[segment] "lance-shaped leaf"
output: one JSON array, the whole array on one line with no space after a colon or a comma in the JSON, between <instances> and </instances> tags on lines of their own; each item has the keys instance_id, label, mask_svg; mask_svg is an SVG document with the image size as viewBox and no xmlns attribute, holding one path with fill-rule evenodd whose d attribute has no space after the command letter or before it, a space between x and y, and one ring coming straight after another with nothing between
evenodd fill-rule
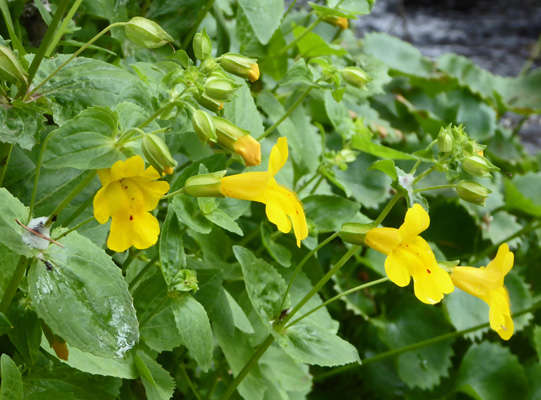
<instances>
[{"instance_id":1,"label":"lance-shaped leaf","mask_svg":"<svg viewBox=\"0 0 541 400\"><path fill-rule=\"evenodd\" d=\"M21 255L29 257L35 255L37 251L26 244L22 240L22 235L24 228L17 224L16 219L20 221L26 221L28 214L28 208L26 207L8 191L4 188L0 188L0 242L13 251Z\"/></svg>"},{"instance_id":2,"label":"lance-shaped leaf","mask_svg":"<svg viewBox=\"0 0 541 400\"><path fill-rule=\"evenodd\" d=\"M135 358L135 363L139 372L142 383L145 388L145 392L148 400L168 400L172 397L175 386L175 383L167 371L158 363L142 351L138 351L134 358Z\"/></svg>"},{"instance_id":3,"label":"lance-shaped leaf","mask_svg":"<svg viewBox=\"0 0 541 400\"><path fill-rule=\"evenodd\" d=\"M34 365L38 360L42 331L36 312L31 307L30 302L27 298L17 297L12 303L8 311L8 317L13 324L14 328L8 332L9 338L28 365Z\"/></svg>"},{"instance_id":4,"label":"lance-shaped leaf","mask_svg":"<svg viewBox=\"0 0 541 400\"><path fill-rule=\"evenodd\" d=\"M36 263L31 267L28 279L29 293L38 316L58 335L67 341L72 346L99 356L113 358L122 358L138 341L138 324L131 296L120 270L103 250L95 245L88 239L73 232L60 240L64 247L50 246L43 256L53 265L50 271L41 263Z\"/></svg>"},{"instance_id":5,"label":"lance-shaped leaf","mask_svg":"<svg viewBox=\"0 0 541 400\"><path fill-rule=\"evenodd\" d=\"M38 140L39 134L43 128L43 123L46 119L43 115L43 110L33 104L29 104L14 100L10 107L6 107L0 106L0 142L16 144L29 151Z\"/></svg>"},{"instance_id":6,"label":"lance-shaped leaf","mask_svg":"<svg viewBox=\"0 0 541 400\"><path fill-rule=\"evenodd\" d=\"M171 206L168 210L162 229L159 245L159 251L160 263L163 275L167 285L171 284L174 278L186 265L186 258L182 236L184 235L180 227L177 217L173 208Z\"/></svg>"},{"instance_id":7,"label":"lance-shaped leaf","mask_svg":"<svg viewBox=\"0 0 541 400\"><path fill-rule=\"evenodd\" d=\"M23 385L21 373L13 360L6 354L2 354L0 361L1 378L0 393L0 398L7 400L23 400Z\"/></svg>"}]
</instances>

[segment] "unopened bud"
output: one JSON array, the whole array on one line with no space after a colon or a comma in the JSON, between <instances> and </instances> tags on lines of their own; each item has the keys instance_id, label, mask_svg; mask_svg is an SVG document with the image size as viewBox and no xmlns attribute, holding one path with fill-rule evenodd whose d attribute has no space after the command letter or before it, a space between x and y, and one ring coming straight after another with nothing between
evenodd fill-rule
<instances>
[{"instance_id":1,"label":"unopened bud","mask_svg":"<svg viewBox=\"0 0 541 400\"><path fill-rule=\"evenodd\" d=\"M152 134L145 134L142 141L142 147L143 153L147 159L148 162L161 174L164 172L171 175L177 163L173 158L167 146L163 141L163 140L156 135Z\"/></svg>"},{"instance_id":2,"label":"unopened bud","mask_svg":"<svg viewBox=\"0 0 541 400\"><path fill-rule=\"evenodd\" d=\"M138 45L147 48L157 48L175 40L168 34L155 22L141 17L134 17L126 24L125 29L126 35L129 40Z\"/></svg>"},{"instance_id":3,"label":"unopened bud","mask_svg":"<svg viewBox=\"0 0 541 400\"><path fill-rule=\"evenodd\" d=\"M210 39L205 28L203 31L195 34L193 41L193 46L194 54L197 59L201 61L205 61L206 59L210 57L212 49L212 44Z\"/></svg>"},{"instance_id":4,"label":"unopened bud","mask_svg":"<svg viewBox=\"0 0 541 400\"><path fill-rule=\"evenodd\" d=\"M342 77L346 80L346 82L352 86L360 89L364 89L366 84L373 80L366 72L361 69L357 67L347 67L339 71L342 73Z\"/></svg>"},{"instance_id":5,"label":"unopened bud","mask_svg":"<svg viewBox=\"0 0 541 400\"><path fill-rule=\"evenodd\" d=\"M232 97L235 92L240 86L236 84L233 80L229 78L217 73L213 73L205 82L204 89L204 93L209 97L216 100L223 101L229 101Z\"/></svg>"},{"instance_id":6,"label":"unopened bud","mask_svg":"<svg viewBox=\"0 0 541 400\"><path fill-rule=\"evenodd\" d=\"M204 174L193 176L187 179L184 186L184 193L196 197L224 197L220 190L221 179L225 175L226 171L225 170L212 173Z\"/></svg>"},{"instance_id":7,"label":"unopened bud","mask_svg":"<svg viewBox=\"0 0 541 400\"><path fill-rule=\"evenodd\" d=\"M499 171L499 168L495 166L491 163L484 157L477 154L472 155L467 157L462 161L462 166L465 171L474 176L481 177L491 177L490 171Z\"/></svg>"},{"instance_id":8,"label":"unopened bud","mask_svg":"<svg viewBox=\"0 0 541 400\"><path fill-rule=\"evenodd\" d=\"M329 16L325 17L324 21L334 26L338 27L342 30L347 29L349 25L349 22L347 18L343 17L329 15Z\"/></svg>"},{"instance_id":9,"label":"unopened bud","mask_svg":"<svg viewBox=\"0 0 541 400\"><path fill-rule=\"evenodd\" d=\"M170 284L169 291L180 292L188 292L193 291L194 293L199 289L196 271L187 269L184 269L179 271Z\"/></svg>"},{"instance_id":10,"label":"unopened bud","mask_svg":"<svg viewBox=\"0 0 541 400\"><path fill-rule=\"evenodd\" d=\"M206 93L204 93L200 95L194 95L194 99L202 106L211 111L215 112L219 111L223 109L223 102L209 97Z\"/></svg>"},{"instance_id":11,"label":"unopened bud","mask_svg":"<svg viewBox=\"0 0 541 400\"><path fill-rule=\"evenodd\" d=\"M374 228L374 224L350 223L346 223L342 225L340 232L340 236L343 241L347 243L365 246L365 241L366 233L373 228Z\"/></svg>"},{"instance_id":12,"label":"unopened bud","mask_svg":"<svg viewBox=\"0 0 541 400\"><path fill-rule=\"evenodd\" d=\"M224 118L218 117L213 117L213 120L216 127L217 141L223 147L242 156L246 165L249 166L259 165L261 161L261 151L259 142L258 142L249 135L249 132L237 126Z\"/></svg>"},{"instance_id":13,"label":"unopened bud","mask_svg":"<svg viewBox=\"0 0 541 400\"><path fill-rule=\"evenodd\" d=\"M212 118L209 114L201 110L196 110L193 115L192 120L193 127L195 132L201 141L205 143L209 140L216 143L217 137L216 132L216 128Z\"/></svg>"},{"instance_id":14,"label":"unopened bud","mask_svg":"<svg viewBox=\"0 0 541 400\"><path fill-rule=\"evenodd\" d=\"M4 46L0 46L0 77L9 82L15 84L25 83L27 86L27 72L23 69L14 53L8 47Z\"/></svg>"},{"instance_id":15,"label":"unopened bud","mask_svg":"<svg viewBox=\"0 0 541 400\"><path fill-rule=\"evenodd\" d=\"M454 139L452 133L451 133L446 129L442 128L439 133L438 138L438 147L441 153L449 153L453 151L454 143Z\"/></svg>"},{"instance_id":16,"label":"unopened bud","mask_svg":"<svg viewBox=\"0 0 541 400\"><path fill-rule=\"evenodd\" d=\"M491 192L491 190L478 183L470 181L462 181L458 183L456 188L457 194L460 198L468 202L478 205L485 206L486 200L488 196Z\"/></svg>"},{"instance_id":17,"label":"unopened bud","mask_svg":"<svg viewBox=\"0 0 541 400\"><path fill-rule=\"evenodd\" d=\"M239 54L233 53L227 53L222 55L218 60L223 69L230 73L238 76L245 79L249 79L251 83L252 82L257 81L260 75L259 67L256 59L249 58L245 56Z\"/></svg>"}]
</instances>

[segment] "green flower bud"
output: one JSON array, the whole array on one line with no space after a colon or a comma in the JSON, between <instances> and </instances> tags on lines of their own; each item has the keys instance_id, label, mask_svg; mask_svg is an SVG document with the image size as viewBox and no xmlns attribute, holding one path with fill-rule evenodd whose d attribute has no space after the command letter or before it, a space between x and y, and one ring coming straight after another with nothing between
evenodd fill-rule
<instances>
[{"instance_id":1,"label":"green flower bud","mask_svg":"<svg viewBox=\"0 0 541 400\"><path fill-rule=\"evenodd\" d=\"M157 135L151 134L145 134L142 141L142 147L143 153L147 159L148 162L161 174L164 172L168 174L172 174L175 166L177 165L177 161L173 159L167 145Z\"/></svg>"},{"instance_id":2,"label":"green flower bud","mask_svg":"<svg viewBox=\"0 0 541 400\"><path fill-rule=\"evenodd\" d=\"M178 272L171 282L168 288L170 292L188 292L193 291L194 293L199 289L196 271L187 269L183 269Z\"/></svg>"},{"instance_id":3,"label":"green flower bud","mask_svg":"<svg viewBox=\"0 0 541 400\"><path fill-rule=\"evenodd\" d=\"M454 139L453 134L448 131L447 129L441 128L438 137L438 147L441 153L449 153L453 151L454 143Z\"/></svg>"},{"instance_id":4,"label":"green flower bud","mask_svg":"<svg viewBox=\"0 0 541 400\"><path fill-rule=\"evenodd\" d=\"M194 99L202 106L206 108L211 111L216 112L223 109L223 102L218 100L216 100L210 97L205 93L201 94L203 95L194 95Z\"/></svg>"},{"instance_id":5,"label":"green flower bud","mask_svg":"<svg viewBox=\"0 0 541 400\"><path fill-rule=\"evenodd\" d=\"M216 128L212 117L207 113L201 110L194 111L192 118L192 122L194 130L198 137L205 143L209 140L213 142L217 142Z\"/></svg>"},{"instance_id":6,"label":"green flower bud","mask_svg":"<svg viewBox=\"0 0 541 400\"><path fill-rule=\"evenodd\" d=\"M201 61L205 61L206 59L210 57L212 49L212 44L210 39L207 33L205 27L202 32L196 33L193 40L193 48L194 54L197 59Z\"/></svg>"},{"instance_id":7,"label":"green flower bud","mask_svg":"<svg viewBox=\"0 0 541 400\"><path fill-rule=\"evenodd\" d=\"M15 84L23 83L27 86L27 72L23 69L14 53L8 47L4 46L0 46L0 77L9 82Z\"/></svg>"},{"instance_id":8,"label":"green flower bud","mask_svg":"<svg viewBox=\"0 0 541 400\"><path fill-rule=\"evenodd\" d=\"M227 53L218 58L218 60L223 69L230 73L238 76L245 79L249 79L251 83L252 82L257 81L260 75L259 68L258 64L256 59L249 58L245 56L239 54L233 53Z\"/></svg>"},{"instance_id":9,"label":"green flower bud","mask_svg":"<svg viewBox=\"0 0 541 400\"><path fill-rule=\"evenodd\" d=\"M347 83L354 87L361 89L365 89L365 85L369 82L373 80L366 72L361 69L357 67L346 67L340 71L343 77Z\"/></svg>"},{"instance_id":10,"label":"green flower bud","mask_svg":"<svg viewBox=\"0 0 541 400\"><path fill-rule=\"evenodd\" d=\"M346 223L342 225L340 232L340 236L343 241L347 243L364 246L365 242L366 233L374 227L373 223L369 224L355 223Z\"/></svg>"},{"instance_id":11,"label":"green flower bud","mask_svg":"<svg viewBox=\"0 0 541 400\"><path fill-rule=\"evenodd\" d=\"M127 38L134 43L142 47L149 48L157 48L162 46L169 42L173 42L175 40L168 34L155 22L141 17L134 17L125 25L125 30Z\"/></svg>"},{"instance_id":12,"label":"green flower bud","mask_svg":"<svg viewBox=\"0 0 541 400\"><path fill-rule=\"evenodd\" d=\"M196 197L224 197L220 190L221 179L226 174L225 170L217 172L192 176L186 180L184 187L184 193Z\"/></svg>"},{"instance_id":13,"label":"green flower bud","mask_svg":"<svg viewBox=\"0 0 541 400\"><path fill-rule=\"evenodd\" d=\"M474 154L467 157L462 161L462 166L465 171L474 176L481 177L491 177L490 171L499 171L499 169L491 163L484 157L478 154Z\"/></svg>"},{"instance_id":14,"label":"green flower bud","mask_svg":"<svg viewBox=\"0 0 541 400\"><path fill-rule=\"evenodd\" d=\"M478 183L470 181L462 181L458 183L456 188L457 194L460 198L468 202L478 205L485 206L486 200L488 196L491 192L491 190Z\"/></svg>"},{"instance_id":15,"label":"green flower bud","mask_svg":"<svg viewBox=\"0 0 541 400\"><path fill-rule=\"evenodd\" d=\"M249 132L235 125L226 119L219 117L213 117L213 120L216 127L217 140L220 145L233 152L240 155L243 159L246 166L253 166L261 164L261 148L259 142L250 136Z\"/></svg>"},{"instance_id":16,"label":"green flower bud","mask_svg":"<svg viewBox=\"0 0 541 400\"><path fill-rule=\"evenodd\" d=\"M209 97L216 100L225 101L229 101L232 97L235 92L241 85L238 85L232 80L218 73L213 73L205 82L204 89L204 93Z\"/></svg>"}]
</instances>

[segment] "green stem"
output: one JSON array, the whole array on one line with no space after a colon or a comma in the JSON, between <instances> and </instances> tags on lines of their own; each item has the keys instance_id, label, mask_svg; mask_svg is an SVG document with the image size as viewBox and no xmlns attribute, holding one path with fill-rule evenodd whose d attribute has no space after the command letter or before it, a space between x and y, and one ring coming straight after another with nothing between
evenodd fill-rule
<instances>
[{"instance_id":1,"label":"green stem","mask_svg":"<svg viewBox=\"0 0 541 400\"><path fill-rule=\"evenodd\" d=\"M255 140L260 141L266 137L271 133L298 107L310 92L314 86L309 86L295 102L285 113L282 117L271 126L261 135Z\"/></svg>"},{"instance_id":2,"label":"green stem","mask_svg":"<svg viewBox=\"0 0 541 400\"><path fill-rule=\"evenodd\" d=\"M274 337L270 334L263 343L259 347L237 376L236 376L234 380L228 387L222 396L220 400L227 400L235 391L238 386L250 371L260 358L270 346L274 342Z\"/></svg>"},{"instance_id":3,"label":"green stem","mask_svg":"<svg viewBox=\"0 0 541 400\"><path fill-rule=\"evenodd\" d=\"M160 199L167 199L175 196L183 192L184 190L184 188L182 188L180 189L175 191L167 194L161 197L163 198Z\"/></svg>"},{"instance_id":4,"label":"green stem","mask_svg":"<svg viewBox=\"0 0 541 400\"><path fill-rule=\"evenodd\" d=\"M159 256L155 255L137 274L130 282L128 286L129 290L131 290L139 281L145 274L158 260Z\"/></svg>"},{"instance_id":5,"label":"green stem","mask_svg":"<svg viewBox=\"0 0 541 400\"><path fill-rule=\"evenodd\" d=\"M315 180L319 175L320 174L318 170L313 176L300 187L297 191L297 193L299 193L301 192Z\"/></svg>"},{"instance_id":6,"label":"green stem","mask_svg":"<svg viewBox=\"0 0 541 400\"><path fill-rule=\"evenodd\" d=\"M476 326L459 331L452 332L410 345L386 352L377 355L363 360L362 364L352 364L337 368L319 375L314 378L314 382L321 381L330 377L355 368L364 366L368 364L376 362L408 352L426 347L464 335L490 326L490 321ZM529 308L512 314L512 317L516 317L535 310L541 307L541 302Z\"/></svg>"},{"instance_id":7,"label":"green stem","mask_svg":"<svg viewBox=\"0 0 541 400\"><path fill-rule=\"evenodd\" d=\"M19 261L17 265L14 273L5 291L0 304L0 313L6 314L7 311L16 293L26 270L28 259L20 255Z\"/></svg>"},{"instance_id":8,"label":"green stem","mask_svg":"<svg viewBox=\"0 0 541 400\"><path fill-rule=\"evenodd\" d=\"M286 53L315 28L324 18L320 16L310 25L304 30L304 32L297 37L291 42L278 51L279 52L274 53L269 57L264 60L260 65L261 66L266 64L272 60L281 56Z\"/></svg>"},{"instance_id":9,"label":"green stem","mask_svg":"<svg viewBox=\"0 0 541 400\"><path fill-rule=\"evenodd\" d=\"M305 263L323 247L337 237L338 237L340 232L336 232L320 243L304 257L301 261L297 266L288 284L288 286L285 292L280 306L280 310L283 310L287 296L290 290L294 280L298 274L301 270Z\"/></svg>"},{"instance_id":10,"label":"green stem","mask_svg":"<svg viewBox=\"0 0 541 400\"><path fill-rule=\"evenodd\" d=\"M81 4L83 0L75 0L74 4L73 4L65 18L64 18L60 27L55 33L55 35L50 44L45 54L45 57L49 57L60 40L62 36L66 30L72 18Z\"/></svg>"},{"instance_id":11,"label":"green stem","mask_svg":"<svg viewBox=\"0 0 541 400\"><path fill-rule=\"evenodd\" d=\"M3 143L1 144L2 150L2 157L0 165L0 187L2 187L3 182L7 168L10 158L13 147L13 144Z\"/></svg>"},{"instance_id":12,"label":"green stem","mask_svg":"<svg viewBox=\"0 0 541 400\"><path fill-rule=\"evenodd\" d=\"M0 9L2 13L6 26L9 35L13 45L13 48L19 52L18 56L20 57L25 56L26 52L15 32L13 23L7 2L7 0L0 0Z\"/></svg>"},{"instance_id":13,"label":"green stem","mask_svg":"<svg viewBox=\"0 0 541 400\"><path fill-rule=\"evenodd\" d=\"M371 282L360 285L339 294L333 297L319 305L315 307L287 325L284 329L286 329L320 309L337 300L341 298L357 291L362 290L375 285L385 282L389 281L389 278L385 277Z\"/></svg>"},{"instance_id":14,"label":"green stem","mask_svg":"<svg viewBox=\"0 0 541 400\"><path fill-rule=\"evenodd\" d=\"M28 86L29 88L35 75L45 55L47 49L66 10L69 4L70 0L61 0L55 13L49 25L45 35L31 64L28 71Z\"/></svg>"},{"instance_id":15,"label":"green stem","mask_svg":"<svg viewBox=\"0 0 541 400\"><path fill-rule=\"evenodd\" d=\"M102 36L110 30L115 27L123 26L127 24L126 22L117 22L119 23L114 23L106 27L83 46L57 68L47 77L39 84L27 94L26 98L30 97L34 93L38 90L55 75L70 62ZM47 33L50 31L48 29Z\"/></svg>"},{"instance_id":16,"label":"green stem","mask_svg":"<svg viewBox=\"0 0 541 400\"><path fill-rule=\"evenodd\" d=\"M64 199L54 210L49 217L47 223L49 223L57 218L62 211L81 191L95 178L96 174L96 170L91 170L87 175Z\"/></svg>"},{"instance_id":17,"label":"green stem","mask_svg":"<svg viewBox=\"0 0 541 400\"><path fill-rule=\"evenodd\" d=\"M189 376L183 363L180 363L179 366L182 373L192 392L197 399L198 400L202 400L202 398Z\"/></svg>"},{"instance_id":18,"label":"green stem","mask_svg":"<svg viewBox=\"0 0 541 400\"><path fill-rule=\"evenodd\" d=\"M57 240L58 240L63 237L85 225L88 223L92 222L94 219L94 217L89 217L89 218L81 222L75 226L64 232L59 236L56 238L54 239Z\"/></svg>"},{"instance_id":19,"label":"green stem","mask_svg":"<svg viewBox=\"0 0 541 400\"><path fill-rule=\"evenodd\" d=\"M326 172L327 171L323 170L318 171L324 175L320 175L319 179L318 180L312 189L311 188L310 195L313 195L316 191L319 186L323 181L325 178Z\"/></svg>"},{"instance_id":20,"label":"green stem","mask_svg":"<svg viewBox=\"0 0 541 400\"><path fill-rule=\"evenodd\" d=\"M540 34L536 43L533 47L531 51L531 53L528 59L521 70L518 76L519 77L523 77L529 70L533 64L534 62L539 56L541 52L541 36Z\"/></svg>"},{"instance_id":21,"label":"green stem","mask_svg":"<svg viewBox=\"0 0 541 400\"><path fill-rule=\"evenodd\" d=\"M43 142L39 153L35 171L35 177L31 197L29 208L29 213L27 223L28 224L32 217L35 201L37 191L37 187L39 179L42 162L43 155L48 144L48 142L52 136L56 131L52 130L47 136Z\"/></svg>"},{"instance_id":22,"label":"green stem","mask_svg":"<svg viewBox=\"0 0 541 400\"><path fill-rule=\"evenodd\" d=\"M385 218L394 206L401 196L399 193L396 193L392 199L389 202L374 222L374 226L378 226Z\"/></svg>"},{"instance_id":23,"label":"green stem","mask_svg":"<svg viewBox=\"0 0 541 400\"><path fill-rule=\"evenodd\" d=\"M282 18L282 22L292 10L293 8L296 4L297 0L293 0L287 10L284 14Z\"/></svg>"},{"instance_id":24,"label":"green stem","mask_svg":"<svg viewBox=\"0 0 541 400\"><path fill-rule=\"evenodd\" d=\"M287 322L315 295L340 269L360 248L359 246L353 245L342 257L316 284L310 291L293 309L284 319L278 322L278 325L282 327L286 326ZM283 331L283 328L280 329Z\"/></svg>"},{"instance_id":25,"label":"green stem","mask_svg":"<svg viewBox=\"0 0 541 400\"><path fill-rule=\"evenodd\" d=\"M91 196L86 200L68 217L64 220L63 219L62 226L68 227L82 212L83 212L93 203L93 202L94 195Z\"/></svg>"},{"instance_id":26,"label":"green stem","mask_svg":"<svg viewBox=\"0 0 541 400\"><path fill-rule=\"evenodd\" d=\"M214 4L214 0L208 0L206 4L204 9L200 12L195 23L189 33L185 38L183 42L182 41L181 49L186 50L189 44L197 31L198 28L201 23Z\"/></svg>"},{"instance_id":27,"label":"green stem","mask_svg":"<svg viewBox=\"0 0 541 400\"><path fill-rule=\"evenodd\" d=\"M408 173L411 175L413 175L421 163L423 161L420 159L418 159L415 164L412 168L410 172Z\"/></svg>"},{"instance_id":28,"label":"green stem","mask_svg":"<svg viewBox=\"0 0 541 400\"><path fill-rule=\"evenodd\" d=\"M428 187L416 189L413 190L414 193L422 192L432 190L443 189L452 188L456 188L457 185L455 184L445 184L443 185L439 185Z\"/></svg>"},{"instance_id":29,"label":"green stem","mask_svg":"<svg viewBox=\"0 0 541 400\"><path fill-rule=\"evenodd\" d=\"M145 127L161 115L167 108L171 106L171 105L170 101L168 103L161 107L143 122L136 128L141 129Z\"/></svg>"}]
</instances>

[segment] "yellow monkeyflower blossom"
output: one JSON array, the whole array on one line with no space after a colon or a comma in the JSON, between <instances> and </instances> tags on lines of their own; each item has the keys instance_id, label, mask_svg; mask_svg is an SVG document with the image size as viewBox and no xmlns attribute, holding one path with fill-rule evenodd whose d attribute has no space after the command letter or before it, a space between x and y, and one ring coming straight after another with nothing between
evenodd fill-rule
<instances>
[{"instance_id":1,"label":"yellow monkeyflower blossom","mask_svg":"<svg viewBox=\"0 0 541 400\"><path fill-rule=\"evenodd\" d=\"M139 156L134 156L124 161L118 161L109 169L98 169L98 175L102 184L102 188L97 193L93 200L94 216L99 223L105 224L111 216L112 220L107 246L117 252L122 252L133 246L139 249L145 249L155 244L159 234L159 224L156 218L150 213L158 204L159 200L169 189L169 184L164 181L154 181L160 178L160 174L152 167L145 169L144 160Z\"/></svg>"},{"instance_id":2,"label":"yellow monkeyflower blossom","mask_svg":"<svg viewBox=\"0 0 541 400\"><path fill-rule=\"evenodd\" d=\"M366 234L365 243L370 247L388 256L385 262L385 271L390 280L399 286L403 287L408 285L413 276L415 294L418 299L427 304L436 304L442 299L444 294L452 293L454 287L448 273L438 266L436 259L428 243L419 234L428 228L430 222L428 214L418 203L407 211L404 222L399 229L391 228L373 228Z\"/></svg>"},{"instance_id":3,"label":"yellow monkeyflower blossom","mask_svg":"<svg viewBox=\"0 0 541 400\"><path fill-rule=\"evenodd\" d=\"M513 266L514 260L514 254L510 252L507 244L502 244L499 248L496 257L485 267L476 268L467 266L463 267L454 267L451 278L455 286L464 291L485 301L490 306L489 319L491 328L497 332L502 339L509 340L514 332L514 325L511 317L509 296L504 284L504 277L510 271Z\"/></svg>"},{"instance_id":4,"label":"yellow monkeyflower blossom","mask_svg":"<svg viewBox=\"0 0 541 400\"><path fill-rule=\"evenodd\" d=\"M287 138L281 137L271 151L268 172L249 172L221 178L220 191L224 196L234 198L259 202L266 204L266 213L269 220L276 225L281 232L288 233L292 227L299 247L302 239L306 238L308 234L308 229L302 205L294 192L278 184L273 176L283 167L288 157Z\"/></svg>"}]
</instances>

